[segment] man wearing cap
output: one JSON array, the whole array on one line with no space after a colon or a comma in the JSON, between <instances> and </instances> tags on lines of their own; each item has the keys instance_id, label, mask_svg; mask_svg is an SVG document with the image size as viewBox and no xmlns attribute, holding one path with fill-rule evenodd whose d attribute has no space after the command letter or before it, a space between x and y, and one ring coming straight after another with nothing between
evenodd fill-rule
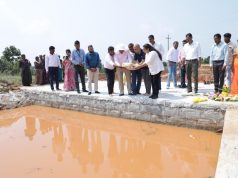
<instances>
[{"instance_id":1,"label":"man wearing cap","mask_svg":"<svg viewBox=\"0 0 238 178\"><path fill-rule=\"evenodd\" d=\"M230 91L231 86L232 74L232 65L233 57L236 46L235 44L231 42L231 35L230 33L226 33L225 35L224 33L224 42L225 42L227 46L227 50L226 53L224 66L226 67L226 81Z\"/></svg>"},{"instance_id":2,"label":"man wearing cap","mask_svg":"<svg viewBox=\"0 0 238 178\"><path fill-rule=\"evenodd\" d=\"M54 87L53 83L55 80L56 86L56 90L60 90L59 87L59 79L58 77L59 67L61 68L60 60L58 55L55 54L55 48L54 46L50 46L49 49L50 53L47 57L46 55L45 65L45 69L48 74L49 72L49 76L50 82L51 90L54 91Z\"/></svg>"},{"instance_id":3,"label":"man wearing cap","mask_svg":"<svg viewBox=\"0 0 238 178\"><path fill-rule=\"evenodd\" d=\"M124 75L125 73L126 78L128 94L131 95L132 95L131 86L131 74L130 70L127 69L123 67L123 64L128 64L132 62L132 58L130 54L126 49L125 45L121 44L117 46L117 50L119 50L116 52L114 60L115 60L115 64L117 68L117 74L119 82L119 88L120 92L119 96L123 96L124 94L123 73Z\"/></svg>"}]
</instances>

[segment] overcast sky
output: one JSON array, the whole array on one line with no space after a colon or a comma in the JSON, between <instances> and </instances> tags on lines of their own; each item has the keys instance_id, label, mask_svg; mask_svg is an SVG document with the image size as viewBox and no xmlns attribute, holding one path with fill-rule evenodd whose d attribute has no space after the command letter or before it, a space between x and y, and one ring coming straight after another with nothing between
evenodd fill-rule
<instances>
[{"instance_id":1,"label":"overcast sky","mask_svg":"<svg viewBox=\"0 0 238 178\"><path fill-rule=\"evenodd\" d=\"M194 40L200 42L202 49L202 55L206 58L209 54L210 49L213 42L213 35L216 33L224 34L226 32L232 33L232 39L235 43L238 38L238 0L202 0L198 1L192 0L119 0L36 0L0 0L0 51L3 51L6 46L14 45L27 55L28 58L32 60L36 55L48 53L48 46L55 45L57 54L64 55L65 49L73 49L73 44L75 40L79 40L83 49L87 50L88 44L93 44L95 51L98 51L103 59L107 51L107 47L111 45L115 46L119 43L127 44L131 42L143 44L147 42L147 38L149 34L154 34L157 41L161 42L167 51L167 44L166 37L168 34L172 37L171 43L175 40L182 41L186 33L190 32L194 35Z\"/></svg>"}]
</instances>

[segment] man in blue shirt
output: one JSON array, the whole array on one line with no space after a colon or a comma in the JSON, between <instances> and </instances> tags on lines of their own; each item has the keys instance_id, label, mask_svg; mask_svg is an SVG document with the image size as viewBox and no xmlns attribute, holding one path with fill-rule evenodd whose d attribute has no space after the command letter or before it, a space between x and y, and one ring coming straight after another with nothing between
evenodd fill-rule
<instances>
[{"instance_id":1,"label":"man in blue shirt","mask_svg":"<svg viewBox=\"0 0 238 178\"><path fill-rule=\"evenodd\" d=\"M98 90L98 78L99 74L100 58L98 53L93 51L95 50L94 49L92 45L89 45L88 48L88 52L85 57L85 64L87 69L88 79L88 91L89 89L88 95L91 95L92 91L92 82L94 82L94 89L96 94L97 94L101 93Z\"/></svg>"},{"instance_id":2,"label":"man in blue shirt","mask_svg":"<svg viewBox=\"0 0 238 178\"><path fill-rule=\"evenodd\" d=\"M224 83L225 72L226 70L224 62L225 62L225 58L227 49L227 45L221 41L221 35L219 34L215 34L214 36L214 40L215 44L212 47L210 58L210 66L213 67L214 85L216 94L217 93L220 92L221 94Z\"/></svg>"},{"instance_id":3,"label":"man in blue shirt","mask_svg":"<svg viewBox=\"0 0 238 178\"><path fill-rule=\"evenodd\" d=\"M133 71L132 74L132 87L133 93L140 94L140 90L142 78L143 78L145 85L146 91L145 95L150 95L151 91L151 81L148 67L147 66L137 70ZM134 57L133 63L140 63L144 61L145 59L145 54L142 49L141 49L139 44L135 44L134 47L135 54Z\"/></svg>"},{"instance_id":4,"label":"man in blue shirt","mask_svg":"<svg viewBox=\"0 0 238 178\"><path fill-rule=\"evenodd\" d=\"M79 93L80 93L78 77L78 73L80 75L80 79L82 84L82 88L83 92L89 92L86 90L85 81L85 71L84 67L85 57L85 53L83 49L80 49L80 43L81 42L77 41L76 40L74 44L75 48L72 52L72 63L74 64L75 74L75 82L78 94Z\"/></svg>"}]
</instances>

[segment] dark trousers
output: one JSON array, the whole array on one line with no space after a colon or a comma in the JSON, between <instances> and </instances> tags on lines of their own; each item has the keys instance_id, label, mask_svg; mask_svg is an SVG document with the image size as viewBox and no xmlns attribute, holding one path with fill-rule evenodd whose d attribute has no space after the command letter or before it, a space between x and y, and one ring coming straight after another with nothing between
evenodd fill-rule
<instances>
[{"instance_id":1,"label":"dark trousers","mask_svg":"<svg viewBox=\"0 0 238 178\"><path fill-rule=\"evenodd\" d=\"M140 92L141 85L142 75L141 70L134 70L136 71L132 71L132 81L131 86L133 94L139 94Z\"/></svg>"},{"instance_id":2,"label":"dark trousers","mask_svg":"<svg viewBox=\"0 0 238 178\"><path fill-rule=\"evenodd\" d=\"M115 69L112 70L108 69L105 68L105 72L107 80L108 93L111 94L112 94L114 89L115 75Z\"/></svg>"},{"instance_id":3,"label":"dark trousers","mask_svg":"<svg viewBox=\"0 0 238 178\"><path fill-rule=\"evenodd\" d=\"M146 90L146 93L149 94L151 93L151 79L149 71L149 68L147 67L145 68L143 68L141 69L142 77L143 78Z\"/></svg>"},{"instance_id":4,"label":"dark trousers","mask_svg":"<svg viewBox=\"0 0 238 178\"><path fill-rule=\"evenodd\" d=\"M59 67L49 67L49 76L50 84L52 91L54 88L54 80L56 84L56 89L59 89L59 82L58 77Z\"/></svg>"},{"instance_id":5,"label":"dark trousers","mask_svg":"<svg viewBox=\"0 0 238 178\"><path fill-rule=\"evenodd\" d=\"M155 75L151 75L151 79L152 89L152 95L154 96L158 96L159 92L159 91L161 88L161 72L159 72L159 73Z\"/></svg>"},{"instance_id":6,"label":"dark trousers","mask_svg":"<svg viewBox=\"0 0 238 178\"><path fill-rule=\"evenodd\" d=\"M80 79L82 84L82 89L83 91L86 90L85 81L85 72L84 67L78 65L74 65L75 73L75 83L77 91L80 91L79 87L78 74L80 75Z\"/></svg>"},{"instance_id":7,"label":"dark trousers","mask_svg":"<svg viewBox=\"0 0 238 178\"><path fill-rule=\"evenodd\" d=\"M192 92L192 76L193 74L194 84L194 91L197 92L198 90L198 59L193 59L195 60L186 60L186 64L187 80L187 90L188 92Z\"/></svg>"},{"instance_id":8,"label":"dark trousers","mask_svg":"<svg viewBox=\"0 0 238 178\"><path fill-rule=\"evenodd\" d=\"M224 84L225 70L223 70L224 60L220 61L213 61L213 72L214 82L215 92L222 92L222 89Z\"/></svg>"},{"instance_id":9,"label":"dark trousers","mask_svg":"<svg viewBox=\"0 0 238 178\"><path fill-rule=\"evenodd\" d=\"M181 83L181 87L185 87L186 85L185 79L186 73L186 65L182 65L180 71Z\"/></svg>"}]
</instances>

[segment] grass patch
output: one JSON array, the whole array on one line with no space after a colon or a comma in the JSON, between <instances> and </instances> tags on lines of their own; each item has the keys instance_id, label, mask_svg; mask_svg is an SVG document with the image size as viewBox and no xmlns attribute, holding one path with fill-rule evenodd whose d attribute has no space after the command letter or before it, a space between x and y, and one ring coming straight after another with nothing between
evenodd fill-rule
<instances>
[{"instance_id":1,"label":"grass patch","mask_svg":"<svg viewBox=\"0 0 238 178\"><path fill-rule=\"evenodd\" d=\"M2 74L1 72L0 77L0 82L4 82L11 83L17 85L21 85L21 78L20 74L18 75L12 75Z\"/></svg>"}]
</instances>

